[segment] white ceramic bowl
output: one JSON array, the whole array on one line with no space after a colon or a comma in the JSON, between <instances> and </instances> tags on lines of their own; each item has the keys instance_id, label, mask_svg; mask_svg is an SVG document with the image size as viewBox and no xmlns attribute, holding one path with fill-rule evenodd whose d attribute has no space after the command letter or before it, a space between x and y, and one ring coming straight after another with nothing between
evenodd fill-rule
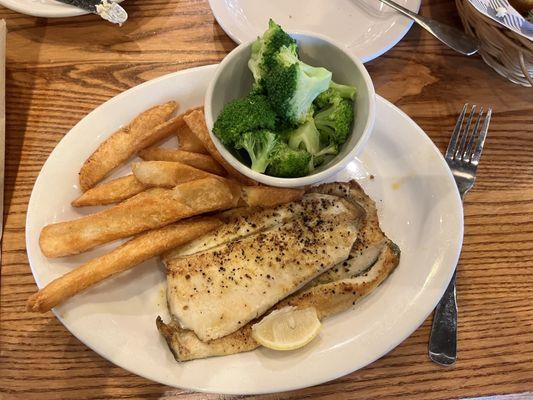
<instances>
[{"instance_id":1,"label":"white ceramic bowl","mask_svg":"<svg viewBox=\"0 0 533 400\"><path fill-rule=\"evenodd\" d=\"M357 97L354 105L355 119L350 137L341 149L338 155L327 164L318 168L310 175L298 178L282 178L270 176L253 171L231 154L212 132L213 125L225 105L235 99L246 96L250 91L253 79L247 65L250 55L252 42L241 44L226 56L219 66L214 77L207 90L204 107L207 125L212 139L215 145L224 158L235 168L244 175L266 185L282 187L297 187L314 184L326 179L345 167L363 148L372 130L375 117L375 92L370 76L361 62L357 58L350 54L340 45L321 35L306 33L296 33L290 35L298 41L300 59L310 65L324 67L332 72L334 81L341 84L352 85L357 88Z\"/></svg>"}]
</instances>

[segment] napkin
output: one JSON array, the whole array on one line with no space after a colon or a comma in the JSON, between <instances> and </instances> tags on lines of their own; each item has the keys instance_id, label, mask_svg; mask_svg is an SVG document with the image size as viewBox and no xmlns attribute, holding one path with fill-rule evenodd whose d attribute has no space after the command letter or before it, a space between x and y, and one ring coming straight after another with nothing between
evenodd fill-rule
<instances>
[{"instance_id":1,"label":"napkin","mask_svg":"<svg viewBox=\"0 0 533 400\"><path fill-rule=\"evenodd\" d=\"M511 6L507 0L468 0L479 12L520 35L533 41L533 24L528 21Z\"/></svg>"}]
</instances>

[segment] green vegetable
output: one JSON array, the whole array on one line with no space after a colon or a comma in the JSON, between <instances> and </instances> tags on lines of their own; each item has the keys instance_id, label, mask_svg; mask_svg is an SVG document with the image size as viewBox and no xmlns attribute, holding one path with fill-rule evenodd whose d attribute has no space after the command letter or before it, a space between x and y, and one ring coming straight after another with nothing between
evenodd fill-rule
<instances>
[{"instance_id":1,"label":"green vegetable","mask_svg":"<svg viewBox=\"0 0 533 400\"><path fill-rule=\"evenodd\" d=\"M242 162L251 164L250 169L273 176L289 178L305 176L312 172L314 168L328 162L338 154L340 146L347 140L354 117L353 104L356 94L355 87L333 83L331 72L324 68L310 66L298 59L298 44L277 24L270 19L268 30L253 43L248 65L255 82L247 97L233 101L226 105L214 125L213 132Z\"/></svg>"},{"instance_id":2,"label":"green vegetable","mask_svg":"<svg viewBox=\"0 0 533 400\"><path fill-rule=\"evenodd\" d=\"M236 147L238 149L242 148L246 150L251 160L251 169L257 172L264 173L271 161L274 150L279 143L277 135L269 131L264 130L262 131L244 133Z\"/></svg>"},{"instance_id":3,"label":"green vegetable","mask_svg":"<svg viewBox=\"0 0 533 400\"><path fill-rule=\"evenodd\" d=\"M214 124L213 131L225 146L235 146L239 141L245 132L263 129L274 130L276 127L277 117L267 98L262 95L252 94L245 98L232 101L226 105Z\"/></svg>"},{"instance_id":4,"label":"green vegetable","mask_svg":"<svg viewBox=\"0 0 533 400\"><path fill-rule=\"evenodd\" d=\"M252 73L255 81L254 90L261 90L263 77L267 75L270 69L275 62L274 57L282 46L289 46L294 44L297 42L292 38L277 24L270 18L269 25L269 29L252 44L251 56L248 62L248 66Z\"/></svg>"},{"instance_id":5,"label":"green vegetable","mask_svg":"<svg viewBox=\"0 0 533 400\"><path fill-rule=\"evenodd\" d=\"M315 124L321 135L324 142L329 143L343 144L347 139L350 133L351 125L354 119L353 104L350 100L339 100L327 108L315 114L314 119Z\"/></svg>"},{"instance_id":6,"label":"green vegetable","mask_svg":"<svg viewBox=\"0 0 533 400\"><path fill-rule=\"evenodd\" d=\"M327 107L338 102L342 99L348 99L353 101L355 99L356 91L356 87L334 83L336 82L331 81L328 89L322 93L316 98L314 102L316 106L320 109Z\"/></svg>"},{"instance_id":7,"label":"green vegetable","mask_svg":"<svg viewBox=\"0 0 533 400\"><path fill-rule=\"evenodd\" d=\"M306 122L297 128L289 133L288 134L288 146L295 150L304 149L308 152L313 155L320 151L320 134L315 125L312 117Z\"/></svg>"},{"instance_id":8,"label":"green vegetable","mask_svg":"<svg viewBox=\"0 0 533 400\"><path fill-rule=\"evenodd\" d=\"M268 74L263 79L267 95L273 108L282 119L292 124L297 125L304 123L313 112L312 103L319 94L328 89L332 76L331 72L323 68L312 67L299 60L297 54L297 45L293 44L288 46L282 46L275 56L275 62Z\"/></svg>"},{"instance_id":9,"label":"green vegetable","mask_svg":"<svg viewBox=\"0 0 533 400\"><path fill-rule=\"evenodd\" d=\"M283 142L280 142L275 149L272 156L271 162L267 169L267 174L272 176L288 178L307 176L310 171L310 164L312 160L312 155L304 150L293 150L288 145Z\"/></svg>"},{"instance_id":10,"label":"green vegetable","mask_svg":"<svg viewBox=\"0 0 533 400\"><path fill-rule=\"evenodd\" d=\"M338 148L337 144L332 143L318 152L313 156L318 157L328 155L337 155L338 153Z\"/></svg>"},{"instance_id":11,"label":"green vegetable","mask_svg":"<svg viewBox=\"0 0 533 400\"><path fill-rule=\"evenodd\" d=\"M313 155L313 168L317 167L329 161L335 157L338 153L338 148L337 144L333 143L326 147L321 150L317 153Z\"/></svg>"}]
</instances>

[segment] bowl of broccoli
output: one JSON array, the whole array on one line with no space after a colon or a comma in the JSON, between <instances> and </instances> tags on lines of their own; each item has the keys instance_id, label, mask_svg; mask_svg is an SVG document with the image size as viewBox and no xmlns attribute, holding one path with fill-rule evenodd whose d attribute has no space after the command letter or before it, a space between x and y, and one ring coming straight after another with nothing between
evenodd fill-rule
<instances>
[{"instance_id":1,"label":"bowl of broccoli","mask_svg":"<svg viewBox=\"0 0 533 400\"><path fill-rule=\"evenodd\" d=\"M362 63L345 48L320 35L307 33L287 33L271 19L267 31L255 41L241 44L221 62L207 91L204 105L207 125L213 142L224 158L241 173L264 184L283 187L295 187L313 184L324 180L343 169L362 149L372 130L375 114L375 93L371 79Z\"/></svg>"}]
</instances>

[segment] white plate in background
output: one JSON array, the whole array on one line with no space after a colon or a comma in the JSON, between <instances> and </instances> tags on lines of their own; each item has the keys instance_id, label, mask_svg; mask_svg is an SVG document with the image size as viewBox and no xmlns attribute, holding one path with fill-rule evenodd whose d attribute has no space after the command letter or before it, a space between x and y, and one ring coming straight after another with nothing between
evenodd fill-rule
<instances>
[{"instance_id":1,"label":"white plate in background","mask_svg":"<svg viewBox=\"0 0 533 400\"><path fill-rule=\"evenodd\" d=\"M81 294L53 311L72 334L103 357L134 373L160 383L192 390L236 394L250 394L291 390L323 383L364 367L390 351L416 330L434 308L447 286L457 262L462 242L463 224L462 206L453 178L440 153L423 131L406 115L386 100L377 97L375 128L359 160L355 159L335 179L340 180L357 179L377 204L382 228L402 251L400 265L384 283L350 310L325 320L319 338L303 349L290 352L277 352L265 349L235 355L177 363L156 328L155 320L158 315L168 318L164 293L165 282L163 272L157 260L150 260ZM69 203L79 195L78 172L83 162L102 141L140 112L155 104L174 99L178 100L181 111L203 104L204 94L217 66L206 66L166 75L133 88L101 105L79 122L61 141L50 155L37 178L28 207L26 229L26 243L29 261L37 284L41 287L83 262L103 253L115 245L108 245L84 254L54 260L45 258L39 250L39 233L46 224L76 218L97 209L73 209ZM128 174L128 165L113 175Z\"/></svg>"},{"instance_id":2,"label":"white plate in background","mask_svg":"<svg viewBox=\"0 0 533 400\"><path fill-rule=\"evenodd\" d=\"M38 17L51 18L70 17L88 14L88 12L79 8L53 0L0 0L0 4L8 8L20 13ZM118 0L118 2L122 2L124 0Z\"/></svg>"},{"instance_id":3,"label":"white plate in background","mask_svg":"<svg viewBox=\"0 0 533 400\"><path fill-rule=\"evenodd\" d=\"M266 1L250 0L209 0L211 8L218 22L227 34L238 43L249 41L261 36L268 26L268 21L271 17L286 30L296 32L300 31L320 33L348 47L365 63L379 56L391 48L402 39L412 25L412 21L377 0L270 0ZM396 0L402 5L413 11L418 12L421 0Z\"/></svg>"}]
</instances>

